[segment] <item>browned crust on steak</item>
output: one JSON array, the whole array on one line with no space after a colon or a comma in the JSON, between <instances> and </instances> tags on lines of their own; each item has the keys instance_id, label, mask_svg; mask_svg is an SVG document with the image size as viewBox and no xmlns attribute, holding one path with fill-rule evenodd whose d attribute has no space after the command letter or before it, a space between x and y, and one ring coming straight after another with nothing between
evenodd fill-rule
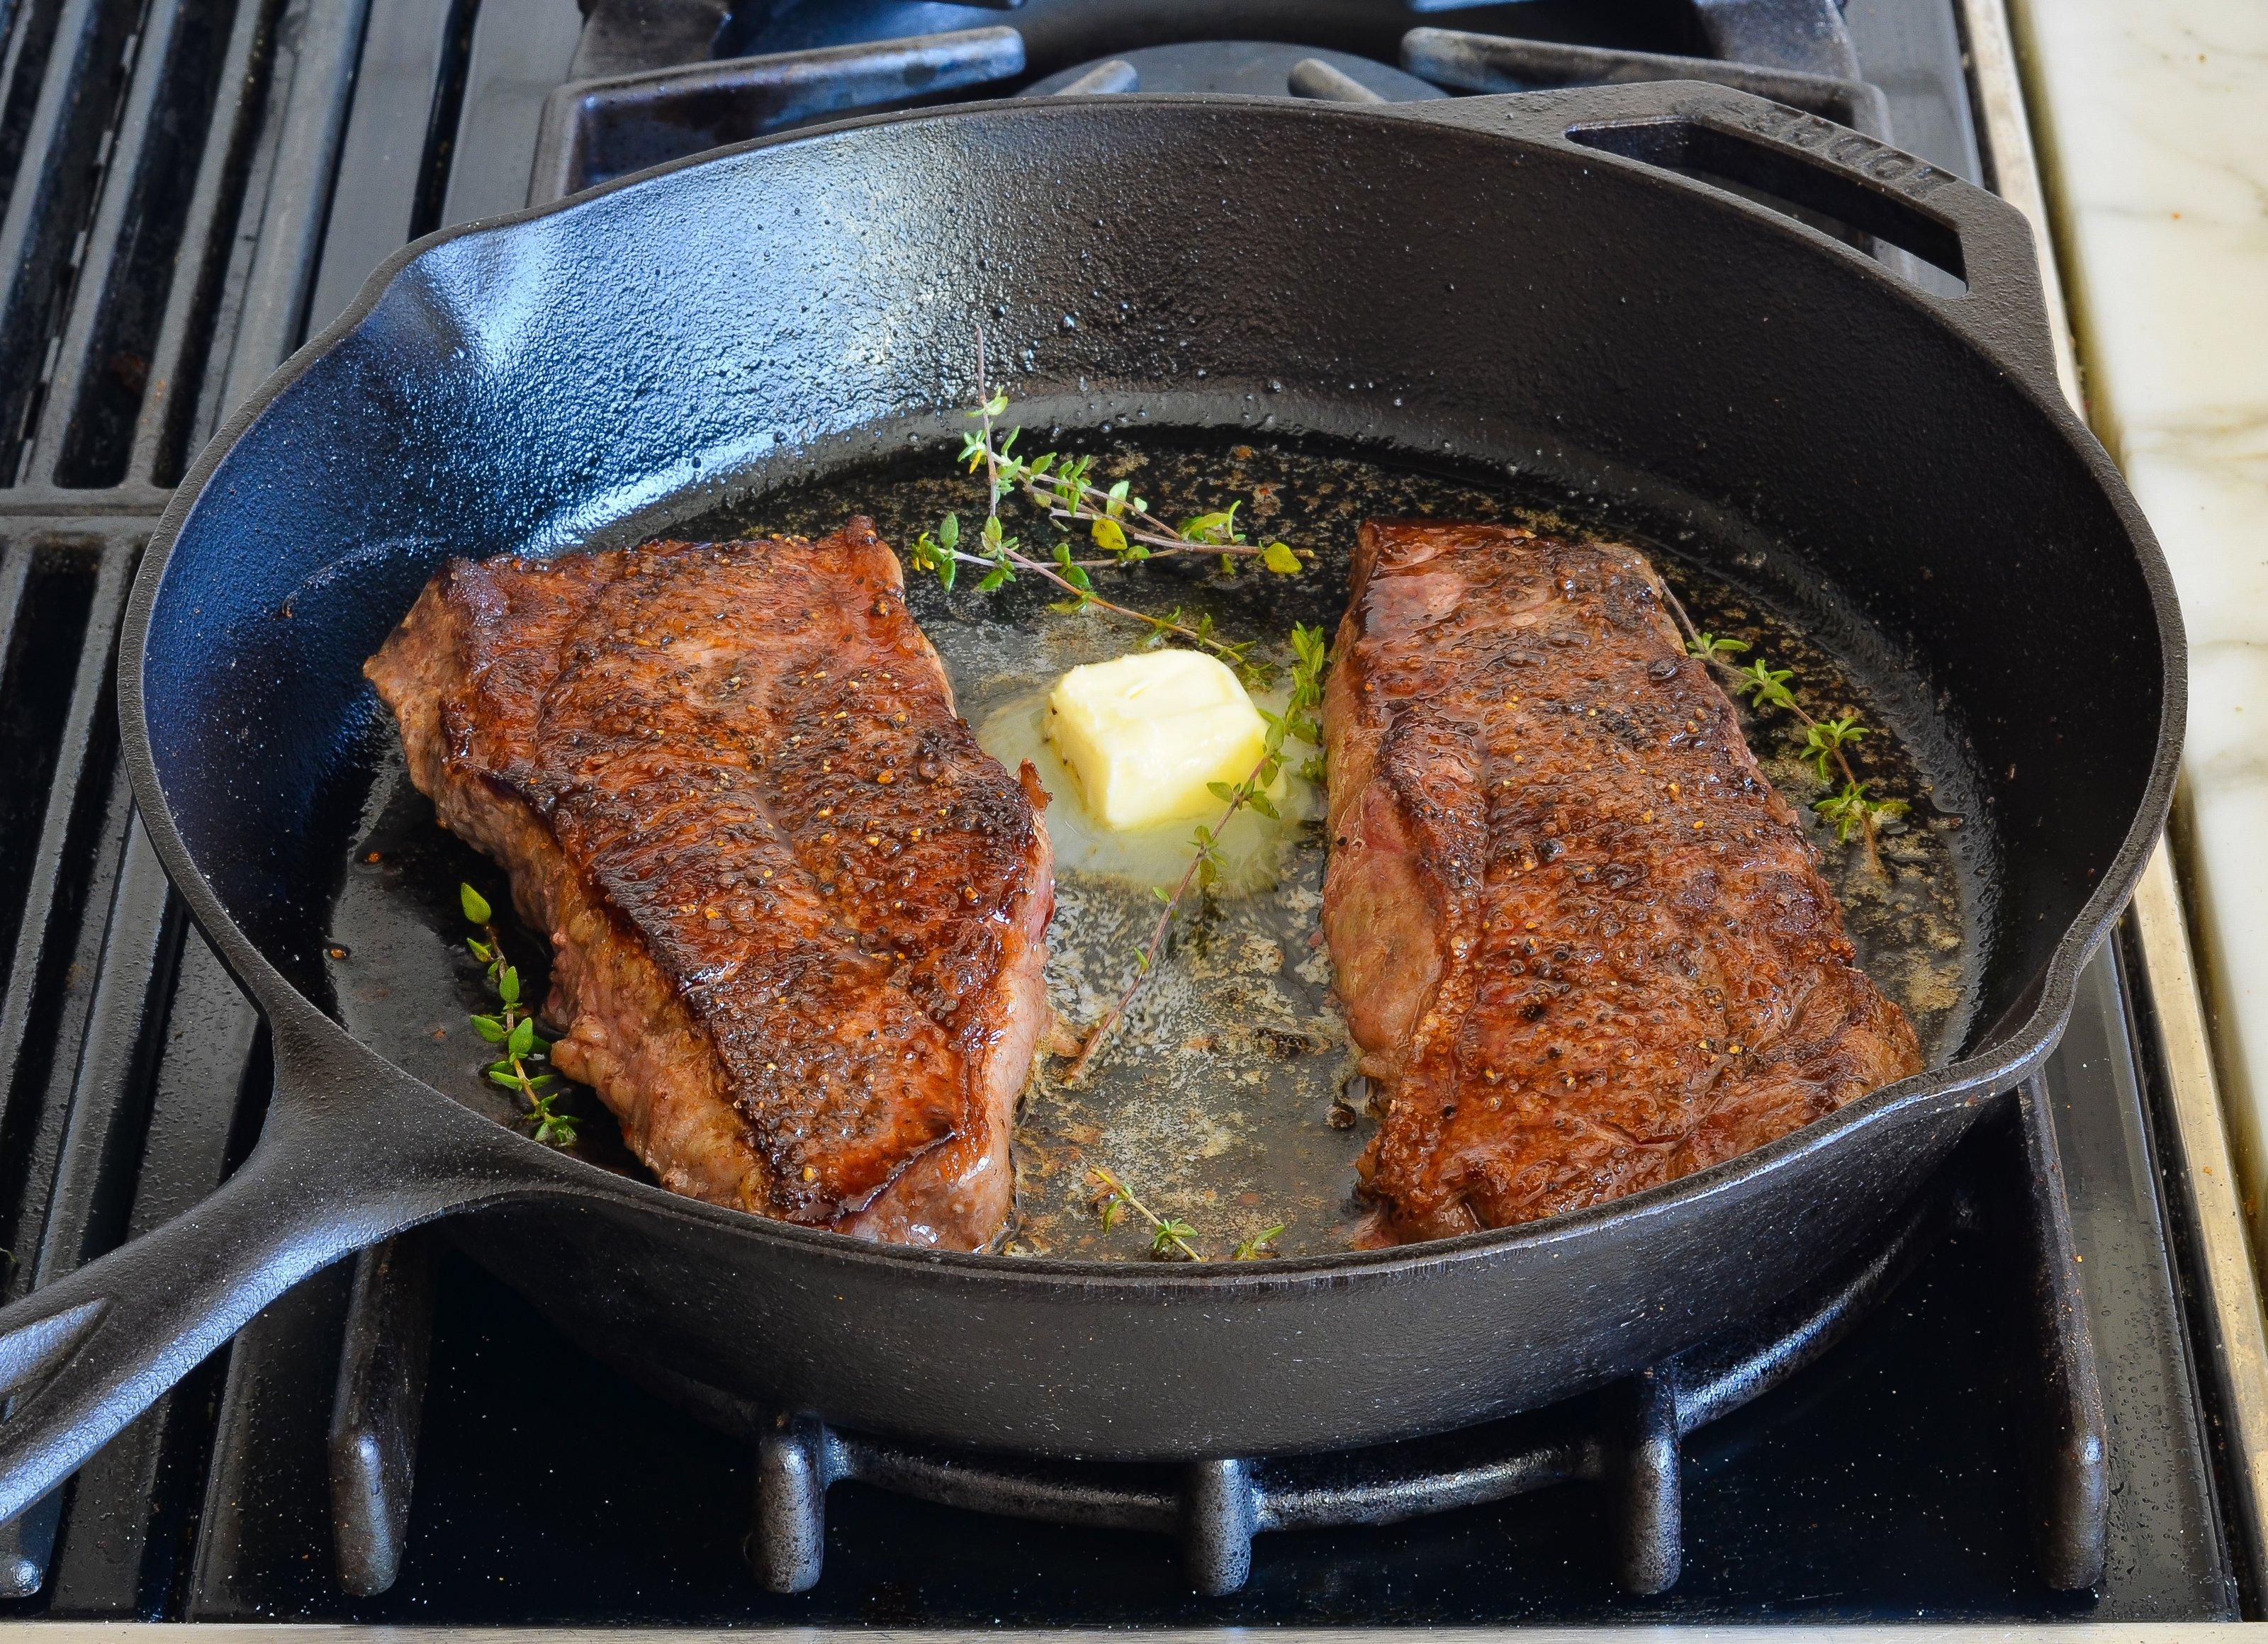
<instances>
[{"instance_id":1,"label":"browned crust on steak","mask_svg":"<svg viewBox=\"0 0 2268 1644\"><path fill-rule=\"evenodd\" d=\"M976 1249L998 1233L1013 1201L1008 1148L1015 1106L1044 1017L1044 930L1052 909L1051 856L1034 781L1015 779L982 752L956 715L940 663L906 610L897 559L861 517L829 539L674 543L549 559L451 562L364 669L399 721L411 775L448 826L510 870L516 906L556 949L549 1016L567 1025L551 1054L561 1071L593 1086L621 1119L626 1141L671 1190L770 1216L898 1242Z\"/></svg>"},{"instance_id":2,"label":"browned crust on steak","mask_svg":"<svg viewBox=\"0 0 2268 1644\"><path fill-rule=\"evenodd\" d=\"M1322 917L1353 1034L1385 1101L1362 1174L1403 1237L1435 1237L1557 1215L1668 1181L1762 1145L1922 1066L1911 1025L1856 967L1839 909L1787 803L1760 774L1731 705L1699 660L1685 656L1651 564L1629 547L1543 538L1515 526L1366 522L1324 703L1332 843Z\"/></svg>"}]
</instances>

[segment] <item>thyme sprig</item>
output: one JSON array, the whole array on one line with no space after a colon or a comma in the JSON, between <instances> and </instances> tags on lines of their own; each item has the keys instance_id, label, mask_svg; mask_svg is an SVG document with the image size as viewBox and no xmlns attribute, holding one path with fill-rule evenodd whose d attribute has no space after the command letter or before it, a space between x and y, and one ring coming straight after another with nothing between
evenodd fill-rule
<instances>
[{"instance_id":1,"label":"thyme sprig","mask_svg":"<svg viewBox=\"0 0 2268 1644\"><path fill-rule=\"evenodd\" d=\"M1232 642L1220 637L1210 614L1189 619L1179 605L1161 616L1121 605L1095 592L1086 566L1071 559L1067 543L1057 543L1053 563L1025 552L1019 537L1004 532L998 514L987 514L979 530L980 552L961 547L964 539L958 513L947 512L934 532L923 532L914 542L909 557L915 570L934 572L943 588L953 589L960 566L985 567L976 589L985 593L1016 580L1019 572L1037 576L1069 596L1051 607L1064 613L1094 610L1146 630L1145 646L1155 646L1174 638L1214 656L1230 666L1248 686L1266 683L1270 670L1253 657L1254 642Z\"/></svg>"},{"instance_id":2,"label":"thyme sprig","mask_svg":"<svg viewBox=\"0 0 2268 1644\"><path fill-rule=\"evenodd\" d=\"M981 427L965 433L961 457L969 472L984 467L990 489L989 513L1009 491L1018 492L1060 525L1083 525L1105 557L1071 560L1083 569L1198 554L1219 555L1227 571L1240 557L1257 557L1270 571L1290 576L1303 569L1303 555L1283 540L1252 544L1236 525L1239 503L1171 525L1150 510L1145 499L1131 493L1131 481L1122 479L1104 488L1093 483L1094 457L1071 458L1050 451L1027 461L1012 454L1021 428L998 434L996 422L1010 405L1005 393L995 393L968 414Z\"/></svg>"},{"instance_id":3,"label":"thyme sprig","mask_svg":"<svg viewBox=\"0 0 2268 1644\"><path fill-rule=\"evenodd\" d=\"M503 1054L484 1070L491 1081L513 1091L529 1105L521 1121L534 1124L533 1138L546 1144L564 1148L576 1143L579 1121L574 1115L557 1111L555 1105L563 1092L558 1088L559 1075L549 1070L531 1075L529 1065L547 1061L550 1042L538 1034L533 1012L522 1002L519 972L506 961L490 903L468 884L460 884L460 906L468 921L482 934L467 939L468 950L485 965L487 979L502 1008L497 1014L472 1014L470 1023L484 1040L503 1046Z\"/></svg>"},{"instance_id":4,"label":"thyme sprig","mask_svg":"<svg viewBox=\"0 0 2268 1644\"><path fill-rule=\"evenodd\" d=\"M1152 1236L1151 1253L1155 1258L1202 1262L1207 1259L1194 1243L1200 1236L1197 1229L1178 1216L1161 1215L1149 1207L1116 1174L1100 1168L1090 1168L1088 1178L1101 1185L1094 1201L1105 1232L1111 1230L1129 1208L1150 1226ZM1271 1257L1276 1253L1270 1246L1286 1229L1280 1223L1247 1237L1233 1246L1230 1260L1245 1261Z\"/></svg>"},{"instance_id":5,"label":"thyme sprig","mask_svg":"<svg viewBox=\"0 0 2268 1644\"><path fill-rule=\"evenodd\" d=\"M1904 799L1873 797L1870 782L1858 778L1846 751L1874 732L1851 711L1822 721L1804 709L1790 686L1792 670L1772 668L1764 657L1752 658L1743 666L1732 659L1750 648L1745 642L1699 631L1673 594L1668 603L1685 636L1686 650L1730 679L1736 694L1747 697L1758 710L1771 709L1790 714L1804 730L1802 757L1813 765L1822 782L1842 782L1836 792L1812 803L1811 808L1833 826L1837 843L1848 843L1855 832L1862 839L1870 867L1879 875L1883 871L1879 848L1879 832L1882 824L1904 817L1911 808Z\"/></svg>"},{"instance_id":6,"label":"thyme sprig","mask_svg":"<svg viewBox=\"0 0 2268 1644\"><path fill-rule=\"evenodd\" d=\"M1103 1191L1098 1197L1097 1205L1105 1233L1112 1229L1124 1210L1130 1208L1151 1226L1152 1232L1152 1254L1163 1259L1175 1254L1193 1263L1205 1260L1190 1241L1198 1237L1197 1229L1177 1217L1163 1217L1152 1210L1113 1173L1096 1167L1089 1171L1090 1178L1101 1184Z\"/></svg>"},{"instance_id":7,"label":"thyme sprig","mask_svg":"<svg viewBox=\"0 0 2268 1644\"><path fill-rule=\"evenodd\" d=\"M983 332L977 330L977 405L965 414L979 426L965 435L960 458L972 473L983 469L986 483L985 511L972 539L964 531L958 512L946 512L934 530L919 534L909 554L913 569L932 574L948 592L955 586L961 567L982 568L976 591L989 593L1026 574L1042 578L1068 596L1053 608L1066 613L1093 610L1146 629L1148 645L1175 638L1231 665L1248 685L1264 683L1269 671L1252 657L1253 643L1223 640L1208 615L1189 620L1179 606L1160 616L1103 598L1094 588L1090 570L1188 554L1218 554L1224 570L1232 572L1239 557L1256 557L1271 573L1296 575L1312 556L1281 541L1250 543L1236 523L1237 504L1171 525L1152 512L1126 480L1104 488L1093 483L1094 459L1049 452L1027 460L1012 454L1021 428L998 431L1010 400L987 381ZM1030 551L1000 521L999 504L1012 493L1023 495L1058 526L1083 524L1106 556L1080 558L1066 539L1043 554Z\"/></svg>"},{"instance_id":8,"label":"thyme sprig","mask_svg":"<svg viewBox=\"0 0 2268 1644\"><path fill-rule=\"evenodd\" d=\"M1316 717L1329 650L1322 628L1295 624L1291 635L1294 655L1290 696L1281 715L1260 709L1265 726L1263 752L1245 778L1234 785L1217 781L1208 786L1225 808L1211 826L1197 825L1193 836L1194 854L1174 888L1152 887L1152 895L1163 905L1146 945L1136 957L1136 970L1122 994L1088 1034L1064 1076L1064 1083L1075 1085L1130 1005L1160 956L1179 906L1192 887L1211 888L1226 864L1220 848L1221 833L1240 811L1248 808L1272 820L1281 817L1270 792L1283 767L1285 741L1295 739L1320 751L1322 736ZM1323 776L1320 752L1301 763L1301 775L1318 783Z\"/></svg>"}]
</instances>

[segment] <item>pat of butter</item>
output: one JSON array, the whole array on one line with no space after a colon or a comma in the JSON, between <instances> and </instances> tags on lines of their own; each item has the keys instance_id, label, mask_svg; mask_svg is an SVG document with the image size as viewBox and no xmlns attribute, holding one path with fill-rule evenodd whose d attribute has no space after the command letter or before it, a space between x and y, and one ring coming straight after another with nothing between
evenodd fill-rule
<instances>
[{"instance_id":1,"label":"pat of butter","mask_svg":"<svg viewBox=\"0 0 2268 1644\"><path fill-rule=\"evenodd\" d=\"M1240 783L1250 774L1264 749L1265 726L1242 686L1224 663L1189 650L1157 650L1074 668L1061 677L1048 699L1047 728L1049 739L1076 780L1088 813L1108 828L1124 830L1205 814L1222 805L1209 783Z\"/></svg>"}]
</instances>

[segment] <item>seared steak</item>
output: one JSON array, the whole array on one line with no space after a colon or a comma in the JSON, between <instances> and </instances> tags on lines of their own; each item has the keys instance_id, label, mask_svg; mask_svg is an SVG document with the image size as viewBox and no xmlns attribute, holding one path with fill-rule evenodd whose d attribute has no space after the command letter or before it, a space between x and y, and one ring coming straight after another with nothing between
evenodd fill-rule
<instances>
[{"instance_id":1,"label":"seared steak","mask_svg":"<svg viewBox=\"0 0 2268 1644\"><path fill-rule=\"evenodd\" d=\"M448 565L365 670L399 720L411 775L448 826L509 868L517 906L556 950L547 1016L565 1026L551 1059L607 1100L634 1149L672 1190L773 1217L893 1241L966 1249L983 1245L1005 1225L1013 1194L1008 1149L1015 1105L1044 1016L1044 931L1052 909L1051 854L1029 766L1020 783L980 750L956 713L939 661L906 610L896 559L862 517L829 539L652 544L630 550Z\"/></svg>"},{"instance_id":2,"label":"seared steak","mask_svg":"<svg viewBox=\"0 0 2268 1644\"><path fill-rule=\"evenodd\" d=\"M1403 1237L1438 1237L1563 1213L1675 1178L1759 1146L1923 1065L1911 1025L1855 966L1839 910L1787 802L1761 777L1727 699L1681 644L1651 565L1628 547L1557 539L1501 525L1366 523L1325 703L1332 845L1322 917L1354 1037L1385 1101L1363 1176Z\"/></svg>"}]
</instances>

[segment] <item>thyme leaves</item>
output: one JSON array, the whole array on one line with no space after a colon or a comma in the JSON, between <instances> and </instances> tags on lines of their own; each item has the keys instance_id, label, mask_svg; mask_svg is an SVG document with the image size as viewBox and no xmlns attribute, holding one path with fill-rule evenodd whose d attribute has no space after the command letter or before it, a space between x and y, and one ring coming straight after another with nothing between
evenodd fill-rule
<instances>
[{"instance_id":1,"label":"thyme leaves","mask_svg":"<svg viewBox=\"0 0 2268 1644\"><path fill-rule=\"evenodd\" d=\"M1213 655L1234 669L1248 686L1265 683L1268 669L1253 657L1253 642L1227 641L1216 631L1209 615L1190 619L1178 607L1160 615L1105 598L1094 587L1092 571L1180 555L1218 555L1222 571L1233 573L1240 559L1255 559L1270 574L1296 576L1314 556L1282 540L1254 542L1238 525L1240 502L1172 524L1152 511L1128 479L1098 484L1094 458L1049 451L1027 459L1014 453L1021 428L999 428L1010 403L1005 391L991 390L986 379L983 333L977 332L977 404L965 414L979 426L965 433L958 459L970 473L983 473L985 511L972 534L955 511L944 514L934 529L920 533L908 553L912 569L933 575L946 591L953 591L963 569L980 570L976 591L989 593L1028 575L1044 580L1067 597L1052 607L1064 613L1094 612L1145 630L1148 645L1174 640ZM1020 496L1059 530L1082 529L1098 554L1081 554L1069 535L1038 551L1005 529L999 508L1010 495Z\"/></svg>"},{"instance_id":2,"label":"thyme leaves","mask_svg":"<svg viewBox=\"0 0 2268 1644\"><path fill-rule=\"evenodd\" d=\"M528 1105L520 1121L533 1126L532 1135L540 1142L565 1149L578 1141L579 1119L556 1106L563 1094L558 1075L548 1069L549 1042L539 1033L534 1014L522 1001L519 972L506 959L490 903L471 884L460 883L460 904L465 917L482 935L467 938L467 950L486 967L486 979L501 1008L496 1013L473 1013L469 1022L484 1040L501 1047L501 1055L483 1070L490 1081L512 1090ZM532 1064L547 1063L543 1072L530 1073Z\"/></svg>"},{"instance_id":3,"label":"thyme leaves","mask_svg":"<svg viewBox=\"0 0 2268 1644\"><path fill-rule=\"evenodd\" d=\"M1268 1247L1285 1231L1285 1225L1279 1223L1251 1235L1235 1245L1232 1253L1231 1260L1243 1261L1274 1256L1276 1252Z\"/></svg>"},{"instance_id":4,"label":"thyme leaves","mask_svg":"<svg viewBox=\"0 0 2268 1644\"><path fill-rule=\"evenodd\" d=\"M1181 1217L1152 1210L1117 1175L1098 1167L1088 1170L1088 1179L1099 1187L1094 1201L1104 1232L1110 1231L1130 1209L1150 1229L1151 1253L1154 1259L1203 1262L1208 1259L1195 1243L1202 1237L1197 1229ZM1274 1257L1273 1242L1287 1229L1280 1223L1251 1234L1233 1245L1229 1260L1247 1261Z\"/></svg>"},{"instance_id":5,"label":"thyme leaves","mask_svg":"<svg viewBox=\"0 0 2268 1644\"><path fill-rule=\"evenodd\" d=\"M1120 1178L1109 1171L1096 1168L1089 1170L1089 1178L1100 1184L1101 1191L1096 1201L1103 1229L1107 1233L1114 1227L1124 1211L1130 1208L1152 1229L1152 1254L1157 1258L1176 1257L1197 1263L1205 1259L1191 1242L1198 1236L1196 1228L1177 1217L1161 1216L1141 1200Z\"/></svg>"},{"instance_id":6,"label":"thyme leaves","mask_svg":"<svg viewBox=\"0 0 2268 1644\"><path fill-rule=\"evenodd\" d=\"M1827 719L1816 718L1800 704L1792 687L1793 670L1773 668L1761 657L1742 664L1734 658L1750 649L1745 642L1698 630L1673 594L1667 603L1684 636L1686 652L1727 677L1735 694L1747 698L1758 711L1772 710L1790 715L1803 730L1801 757L1812 765L1822 782L1841 785L1810 807L1832 826L1837 843L1848 844L1855 834L1862 840L1870 866L1878 875L1883 872L1878 841L1881 827L1909 814L1908 802L1894 797L1874 797L1870 782L1859 778L1847 752L1873 732L1852 710Z\"/></svg>"}]
</instances>

